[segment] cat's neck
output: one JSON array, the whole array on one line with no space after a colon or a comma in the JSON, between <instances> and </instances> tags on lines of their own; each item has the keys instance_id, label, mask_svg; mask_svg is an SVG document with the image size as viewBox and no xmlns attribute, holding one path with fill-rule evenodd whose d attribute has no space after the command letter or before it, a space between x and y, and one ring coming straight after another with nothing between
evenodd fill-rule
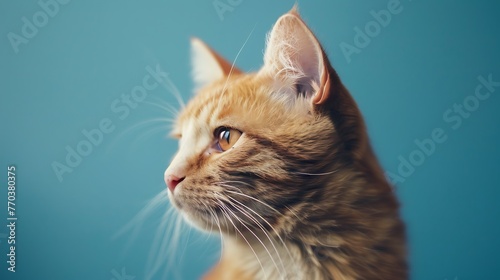
<instances>
[{"instance_id":1,"label":"cat's neck","mask_svg":"<svg viewBox=\"0 0 500 280\"><path fill-rule=\"evenodd\" d=\"M406 279L405 264L405 240L404 227L398 216L398 206L391 189L385 180L354 176L344 178L345 185L340 188L332 182L339 182L339 176L348 176L344 174L333 174L336 178L325 185L325 196L316 197L311 203L303 203L286 208L283 212L282 218L274 223L282 223L275 227L289 230L278 235L257 230L252 233L243 231L242 235L225 238L225 254L254 279L359 279L357 270L375 266L374 275L386 272L390 279ZM353 190L358 191L364 189L364 194L349 192ZM341 204L334 203L341 200Z\"/></svg>"},{"instance_id":2,"label":"cat's neck","mask_svg":"<svg viewBox=\"0 0 500 280\"><path fill-rule=\"evenodd\" d=\"M325 246L321 247L315 245L272 237L269 238L264 235L258 235L259 240L254 236L246 236L245 239L238 237L225 238L223 257L229 269L227 272L231 273L231 269L237 269L236 274L230 276L226 279L288 279L292 280L313 279L323 280L324 279L339 279L352 280L357 279L354 272L350 267L344 266L349 261L334 252L339 248ZM340 262L344 265L339 266Z\"/></svg>"},{"instance_id":3,"label":"cat's neck","mask_svg":"<svg viewBox=\"0 0 500 280\"><path fill-rule=\"evenodd\" d=\"M233 275L227 279L231 279L307 279L324 279L317 277L311 277L319 273L312 271L309 265L305 264L301 255L301 249L290 241L264 235L265 234L256 234L256 236L244 234L245 238L237 237L228 237L224 239L224 248L223 257L227 264L229 261L230 267L239 268L238 275Z\"/></svg>"}]
</instances>

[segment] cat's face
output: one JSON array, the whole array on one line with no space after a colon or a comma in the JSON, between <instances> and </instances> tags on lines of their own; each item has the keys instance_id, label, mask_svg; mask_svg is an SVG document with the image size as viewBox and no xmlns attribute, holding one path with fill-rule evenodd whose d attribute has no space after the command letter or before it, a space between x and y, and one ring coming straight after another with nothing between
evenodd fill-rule
<instances>
[{"instance_id":1,"label":"cat's face","mask_svg":"<svg viewBox=\"0 0 500 280\"><path fill-rule=\"evenodd\" d=\"M171 201L189 221L206 230L221 230L226 233L253 228L258 228L276 232L293 225L306 202L314 201L314 196L321 195L324 173L333 172L327 159L335 155L338 141L334 126L328 114L318 107L328 98L329 86L328 62L315 38L297 14L293 11L280 18L271 32L262 69L255 73L245 74L234 68L200 41L195 39L193 45L195 78L202 87L179 115L172 134L179 139L179 148L165 175Z\"/></svg>"}]
</instances>

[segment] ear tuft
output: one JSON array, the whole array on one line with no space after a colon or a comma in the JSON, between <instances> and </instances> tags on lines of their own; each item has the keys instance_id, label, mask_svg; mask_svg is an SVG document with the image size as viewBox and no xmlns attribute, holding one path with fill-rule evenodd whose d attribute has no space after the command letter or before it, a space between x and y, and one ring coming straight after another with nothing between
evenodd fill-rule
<instances>
[{"instance_id":1,"label":"ear tuft","mask_svg":"<svg viewBox=\"0 0 500 280\"><path fill-rule=\"evenodd\" d=\"M292 8L288 13L288 14L292 14L297 16L300 17L299 9L297 1Z\"/></svg>"}]
</instances>

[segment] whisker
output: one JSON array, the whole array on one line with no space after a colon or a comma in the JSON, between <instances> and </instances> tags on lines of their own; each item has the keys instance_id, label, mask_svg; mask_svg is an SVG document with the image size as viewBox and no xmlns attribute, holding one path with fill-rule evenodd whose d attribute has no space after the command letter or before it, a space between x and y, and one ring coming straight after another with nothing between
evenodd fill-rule
<instances>
[{"instance_id":1,"label":"whisker","mask_svg":"<svg viewBox=\"0 0 500 280\"><path fill-rule=\"evenodd\" d=\"M167 76L161 84L163 88L170 92L176 99L179 104L181 108L185 108L185 103L181 96L180 92L178 89L168 76Z\"/></svg>"},{"instance_id":2,"label":"whisker","mask_svg":"<svg viewBox=\"0 0 500 280\"><path fill-rule=\"evenodd\" d=\"M228 190L223 190L226 192L227 192L243 196L253 200L260 203L279 214L281 215L283 214L276 209L268 204L258 199L240 192L236 192ZM225 186L224 184L223 186Z\"/></svg>"},{"instance_id":3,"label":"whisker","mask_svg":"<svg viewBox=\"0 0 500 280\"><path fill-rule=\"evenodd\" d=\"M186 251L187 247L189 243L190 236L191 234L192 228L190 225L188 228L188 232L185 239L183 249L180 255L178 262L181 263ZM180 220L182 220L181 218Z\"/></svg>"},{"instance_id":4,"label":"whisker","mask_svg":"<svg viewBox=\"0 0 500 280\"><path fill-rule=\"evenodd\" d=\"M147 101L143 101L144 104L150 105L156 107L160 109L164 112L170 114L173 118L177 117L179 113L174 107L167 103L164 104L164 105L152 102ZM162 102L163 101L159 98L155 96L154 96L158 101Z\"/></svg>"},{"instance_id":5,"label":"whisker","mask_svg":"<svg viewBox=\"0 0 500 280\"><path fill-rule=\"evenodd\" d=\"M227 75L226 80L224 86L222 90L222 94L220 95L224 95L226 91L227 83L230 77L233 72L235 64L240 54L248 42L255 29L256 25L257 24L255 24L241 47L238 52L235 58L232 63L228 76ZM220 102L222 99L221 97L218 102L219 107L220 106Z\"/></svg>"},{"instance_id":6,"label":"whisker","mask_svg":"<svg viewBox=\"0 0 500 280\"><path fill-rule=\"evenodd\" d=\"M168 241L169 234L168 233L173 231L172 227L174 224L173 220L168 218L169 215L165 214L155 234L147 260L147 264L146 269L147 273L146 275L146 279L151 279L159 270L163 264L165 248L169 242ZM173 212L176 218L174 219L177 221L176 211ZM167 264L167 268L170 268L171 263Z\"/></svg>"},{"instance_id":7,"label":"whisker","mask_svg":"<svg viewBox=\"0 0 500 280\"><path fill-rule=\"evenodd\" d=\"M291 252L290 252L288 247L278 232L267 220L254 210L236 199L228 195L227 196L227 197L234 201L243 207L244 207L253 213L267 224L273 231L276 235L279 240L282 244L285 249L291 260L293 259ZM262 225L260 222L256 221L257 222L262 226Z\"/></svg>"},{"instance_id":8,"label":"whisker","mask_svg":"<svg viewBox=\"0 0 500 280\"><path fill-rule=\"evenodd\" d=\"M234 181L222 181L218 183L226 184L230 183L228 184L234 183L241 184L252 188L255 187L250 184L242 181L236 181L232 180ZM240 189L234 186L230 186L232 187L238 190Z\"/></svg>"},{"instance_id":9,"label":"whisker","mask_svg":"<svg viewBox=\"0 0 500 280\"><path fill-rule=\"evenodd\" d=\"M168 124L171 123L175 122L175 120L167 118L155 118L147 120L135 124L129 127L116 136L110 145L108 149L112 149L112 147L117 144L119 140L127 134L134 130L139 128L139 127L156 123L163 122Z\"/></svg>"},{"instance_id":10,"label":"whisker","mask_svg":"<svg viewBox=\"0 0 500 280\"><path fill-rule=\"evenodd\" d=\"M176 99L177 98L181 106L181 108L185 108L185 103L180 94L180 92L175 84L169 79L167 79L167 82L173 90L177 95Z\"/></svg>"},{"instance_id":11,"label":"whisker","mask_svg":"<svg viewBox=\"0 0 500 280\"><path fill-rule=\"evenodd\" d=\"M207 214L209 214L212 219L214 218L213 215L211 208L209 207L205 201L201 200L200 199L200 203L203 204L204 208L202 211ZM212 232L213 230L213 219L210 224L210 229L207 231ZM208 241L209 236L207 234L206 241Z\"/></svg>"},{"instance_id":12,"label":"whisker","mask_svg":"<svg viewBox=\"0 0 500 280\"><path fill-rule=\"evenodd\" d=\"M286 205L285 204L285 209L286 207L288 211L289 210L299 221L303 221L303 219L299 217L293 209L293 208Z\"/></svg>"},{"instance_id":13,"label":"whisker","mask_svg":"<svg viewBox=\"0 0 500 280\"><path fill-rule=\"evenodd\" d=\"M292 174L304 175L313 176L319 176L330 175L338 172L338 170L335 170L333 171L321 173L312 173L296 172L289 172Z\"/></svg>"},{"instance_id":14,"label":"whisker","mask_svg":"<svg viewBox=\"0 0 500 280\"><path fill-rule=\"evenodd\" d=\"M222 231L220 224L220 220L219 220L218 216L213 209L210 209L210 213L217 226L218 226L220 239L221 245L221 249L219 259L219 264L222 260L222 255L224 251L224 243Z\"/></svg>"},{"instance_id":15,"label":"whisker","mask_svg":"<svg viewBox=\"0 0 500 280\"><path fill-rule=\"evenodd\" d=\"M270 256L272 261L274 264L277 270L281 276L285 273L285 269L283 261L274 243L264 227L263 226L258 220L247 211L239 206L233 203L234 202L229 202L232 206L236 208L247 217L253 221L261 230L265 235L270 242L274 250L275 251L280 262L283 270L281 272L280 270L274 259L273 255L269 252L267 248L258 237L254 234L254 235L264 247ZM241 203L233 198L228 196L230 199L241 204ZM254 233L244 225L252 234ZM244 223L240 221L242 224Z\"/></svg>"},{"instance_id":16,"label":"whisker","mask_svg":"<svg viewBox=\"0 0 500 280\"><path fill-rule=\"evenodd\" d=\"M161 206L166 204L168 200L168 196L167 195L168 189L164 189L148 202L145 207L139 211L139 213L134 216L130 222L129 222L114 234L111 238L113 240L124 234L126 232L133 230L131 238L133 241L137 236L141 226L148 216L150 216L154 210L158 209ZM174 208L168 208L167 214L173 212Z\"/></svg>"},{"instance_id":17,"label":"whisker","mask_svg":"<svg viewBox=\"0 0 500 280\"><path fill-rule=\"evenodd\" d=\"M236 226L229 215L228 211L229 212L232 213L230 209L226 206L224 205L222 201L217 198L216 198L220 207L221 211L225 214L224 215L230 222L232 224L234 228L240 235L245 241L253 253L257 260L265 276L265 278L267 278L267 274L261 261L254 249L249 242L242 233Z\"/></svg>"},{"instance_id":18,"label":"whisker","mask_svg":"<svg viewBox=\"0 0 500 280\"><path fill-rule=\"evenodd\" d=\"M317 242L322 246L332 248L340 248L340 245L330 245L322 243L319 239ZM369 250L374 250L371 248L369 248Z\"/></svg>"},{"instance_id":19,"label":"whisker","mask_svg":"<svg viewBox=\"0 0 500 280\"><path fill-rule=\"evenodd\" d=\"M274 232L282 244L291 260L293 260L294 259L288 247L283 239L279 233L267 220L254 210L236 199L227 194L226 195L227 197L235 201L242 206L249 210L256 215L268 225ZM274 208L255 198L246 194L242 193L240 189L230 185L224 184L220 184L223 186L227 187L231 187L238 190L238 192L237 193L227 190L225 191L232 193L241 195L259 202L269 207L280 215L284 215L282 214ZM286 208L294 215L300 220L301 220L293 210L289 207L285 205ZM252 186L244 182L238 181L224 181L224 183L231 182L246 184L246 185L250 186Z\"/></svg>"},{"instance_id":20,"label":"whisker","mask_svg":"<svg viewBox=\"0 0 500 280\"><path fill-rule=\"evenodd\" d=\"M146 132L141 133L141 135L137 136L135 140L129 145L132 147L133 147L143 140L146 139L147 139L152 136L163 131L165 134L166 136L167 132L168 134L169 128L162 126L160 127L156 127L148 129Z\"/></svg>"}]
</instances>

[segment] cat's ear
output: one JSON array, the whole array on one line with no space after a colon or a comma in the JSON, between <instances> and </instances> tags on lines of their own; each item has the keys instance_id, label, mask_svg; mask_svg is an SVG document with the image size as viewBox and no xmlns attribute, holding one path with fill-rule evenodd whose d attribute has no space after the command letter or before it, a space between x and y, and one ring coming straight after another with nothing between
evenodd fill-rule
<instances>
[{"instance_id":1,"label":"cat's ear","mask_svg":"<svg viewBox=\"0 0 500 280\"><path fill-rule=\"evenodd\" d=\"M197 38L191 38L191 48L192 70L193 78L197 88L202 87L210 83L227 76L231 73L231 75L241 73L241 71L232 65L204 43L204 42Z\"/></svg>"},{"instance_id":2,"label":"cat's ear","mask_svg":"<svg viewBox=\"0 0 500 280\"><path fill-rule=\"evenodd\" d=\"M290 12L280 17L268 35L267 46L265 51L263 71L267 72L284 82L285 84L284 88L294 92L298 95L304 95L310 98L314 104L321 104L325 102L328 97L330 84L329 72L328 71L329 64L320 44L314 35L301 18L295 6Z\"/></svg>"}]
</instances>

